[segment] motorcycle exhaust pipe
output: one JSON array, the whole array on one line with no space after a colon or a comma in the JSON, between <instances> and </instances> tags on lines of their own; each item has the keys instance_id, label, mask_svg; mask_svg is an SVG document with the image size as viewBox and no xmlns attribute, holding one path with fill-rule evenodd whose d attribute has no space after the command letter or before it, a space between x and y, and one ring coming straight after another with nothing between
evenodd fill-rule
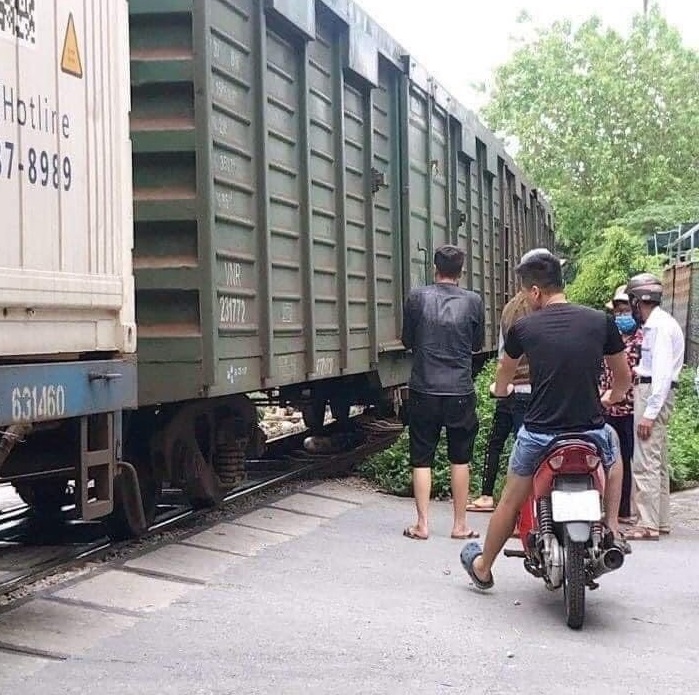
<instances>
[{"instance_id":1,"label":"motorcycle exhaust pipe","mask_svg":"<svg viewBox=\"0 0 699 695\"><path fill-rule=\"evenodd\" d=\"M593 578L597 578L606 573L617 570L624 564L624 555L622 551L615 547L612 547L605 551L596 561L593 566Z\"/></svg>"},{"instance_id":2,"label":"motorcycle exhaust pipe","mask_svg":"<svg viewBox=\"0 0 699 695\"><path fill-rule=\"evenodd\" d=\"M624 563L624 555L622 551L616 547L612 547L605 551L602 557L602 561L606 569L610 571L618 570Z\"/></svg>"}]
</instances>

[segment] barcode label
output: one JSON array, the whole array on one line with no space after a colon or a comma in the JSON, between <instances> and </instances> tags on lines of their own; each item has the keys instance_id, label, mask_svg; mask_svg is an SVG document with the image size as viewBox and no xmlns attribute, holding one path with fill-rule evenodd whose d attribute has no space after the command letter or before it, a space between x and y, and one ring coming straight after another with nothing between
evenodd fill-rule
<instances>
[{"instance_id":1,"label":"barcode label","mask_svg":"<svg viewBox=\"0 0 699 695\"><path fill-rule=\"evenodd\" d=\"M28 44L35 44L36 25L35 20L35 4L36 0L0 0L0 35L7 37L15 37L21 41Z\"/></svg>"}]
</instances>

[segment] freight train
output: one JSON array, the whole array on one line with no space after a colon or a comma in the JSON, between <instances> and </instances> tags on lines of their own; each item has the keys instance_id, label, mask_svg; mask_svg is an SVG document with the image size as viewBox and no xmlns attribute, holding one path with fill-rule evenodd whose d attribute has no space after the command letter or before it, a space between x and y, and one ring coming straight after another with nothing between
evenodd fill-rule
<instances>
[{"instance_id":1,"label":"freight train","mask_svg":"<svg viewBox=\"0 0 699 695\"><path fill-rule=\"evenodd\" d=\"M238 484L241 460L261 446L253 392L301 410L311 431L320 430L327 404L338 422L347 424L350 406L363 405L394 415L409 375L410 358L400 342L402 302L411 287L431 282L433 249L446 242L460 245L467 253L463 284L484 296L487 319L485 355L496 349L500 309L514 290L514 262L528 247L553 245L554 223L548 201L513 162L501 142L360 8L346 0L63 0L59 3L19 3L0 25L0 203L3 216L0 270L0 482L10 482L39 512L64 504L70 480L77 517L104 520L114 538L138 535L149 525L163 480L184 490L194 505L216 505L225 491Z\"/></svg>"}]
</instances>

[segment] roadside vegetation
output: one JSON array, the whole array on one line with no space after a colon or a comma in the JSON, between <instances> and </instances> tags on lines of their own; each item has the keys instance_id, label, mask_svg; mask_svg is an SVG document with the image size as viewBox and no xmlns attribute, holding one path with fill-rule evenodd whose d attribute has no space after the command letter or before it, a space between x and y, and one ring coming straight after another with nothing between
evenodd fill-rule
<instances>
[{"instance_id":1,"label":"roadside vegetation","mask_svg":"<svg viewBox=\"0 0 699 695\"><path fill-rule=\"evenodd\" d=\"M694 388L694 370L686 367L682 373L669 428L669 447L671 482L671 490L675 491L699 485L699 399ZM408 449L408 434L407 428L392 448L367 459L359 468L359 474L374 483L384 492L400 496L412 496L412 491ZM494 377L496 361L491 359L485 366L477 378L475 383L478 400L478 411L480 426L471 467L471 491L474 496L479 495L488 435L496 402L488 394L488 388ZM432 496L437 499L448 499L451 495L449 477L449 464L446 453L446 437L443 433L437 452L433 476ZM495 495L497 500L503 486L513 440L510 436L501 458L501 472L497 480Z\"/></svg>"},{"instance_id":2,"label":"roadside vegetation","mask_svg":"<svg viewBox=\"0 0 699 695\"><path fill-rule=\"evenodd\" d=\"M646 235L699 219L699 168L692 165L699 159L699 92L695 87L699 68L699 53L683 44L679 32L665 21L657 5L652 2L647 15L639 14L625 36L607 28L595 16L574 29L570 22L558 22L547 28L534 28L525 13L520 17L521 35L511 59L496 70L488 102L481 115L488 126L507 141L518 142L517 161L551 201L556 215L557 251L569 261L566 267L567 292L571 301L601 308L629 276L645 270L661 274L664 258L648 255ZM699 400L693 387L694 369L684 368L669 431L672 490L699 483ZM389 493L411 495L407 431L393 448L363 463L361 473ZM476 380L480 428L471 471L471 492L479 493L485 449L495 403L487 392L494 375L495 361L489 362ZM433 478L433 496L440 498L449 496L449 471L445 441L440 442ZM503 454L503 475L511 446L511 438ZM505 477L498 477L497 497Z\"/></svg>"}]
</instances>

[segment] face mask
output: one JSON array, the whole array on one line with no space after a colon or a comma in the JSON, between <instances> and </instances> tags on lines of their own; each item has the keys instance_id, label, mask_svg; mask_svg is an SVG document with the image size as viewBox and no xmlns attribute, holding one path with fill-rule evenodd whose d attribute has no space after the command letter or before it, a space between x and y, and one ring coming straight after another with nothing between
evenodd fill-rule
<instances>
[{"instance_id":1,"label":"face mask","mask_svg":"<svg viewBox=\"0 0 699 695\"><path fill-rule=\"evenodd\" d=\"M632 316L628 315L618 315L615 319L617 326L619 330L622 334L629 334L635 331L637 324L635 320Z\"/></svg>"}]
</instances>

